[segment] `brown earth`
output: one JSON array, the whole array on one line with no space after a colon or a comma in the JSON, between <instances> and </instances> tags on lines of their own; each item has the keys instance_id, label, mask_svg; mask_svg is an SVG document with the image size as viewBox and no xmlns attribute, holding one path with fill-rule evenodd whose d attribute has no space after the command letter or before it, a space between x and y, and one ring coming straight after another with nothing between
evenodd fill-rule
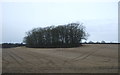
<instances>
[{"instance_id":1,"label":"brown earth","mask_svg":"<svg viewBox=\"0 0 120 75\"><path fill-rule=\"evenodd\" d=\"M85 44L81 47L71 48L28 48L24 47L8 48L2 50L2 72L5 73L117 73L118 71L118 45L116 44Z\"/></svg>"}]
</instances>

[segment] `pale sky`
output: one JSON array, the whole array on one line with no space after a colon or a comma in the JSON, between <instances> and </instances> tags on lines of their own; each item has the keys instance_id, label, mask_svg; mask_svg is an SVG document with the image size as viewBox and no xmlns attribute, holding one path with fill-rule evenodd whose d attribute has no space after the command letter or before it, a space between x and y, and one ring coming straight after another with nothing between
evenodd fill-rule
<instances>
[{"instance_id":1,"label":"pale sky","mask_svg":"<svg viewBox=\"0 0 120 75\"><path fill-rule=\"evenodd\" d=\"M2 42L22 42L26 32L34 28L41 27L46 27L46 26L67 24L73 22L82 22L83 24L86 28L86 31L91 35L88 37L88 41L101 41L103 40L109 42L118 42L118 2L114 0L115 1L110 0L110 2L103 0L106 2L98 2L94 1L90 2L76 2L78 1L70 2L69 1L63 2L58 2L50 1L52 2L47 1L43 2L2 2L2 13Z\"/></svg>"}]
</instances>

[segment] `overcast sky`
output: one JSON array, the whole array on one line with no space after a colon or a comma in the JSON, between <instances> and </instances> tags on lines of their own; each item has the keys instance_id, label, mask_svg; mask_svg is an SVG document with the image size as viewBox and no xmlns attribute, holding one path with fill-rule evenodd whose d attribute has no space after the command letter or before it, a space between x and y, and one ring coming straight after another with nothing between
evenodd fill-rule
<instances>
[{"instance_id":1,"label":"overcast sky","mask_svg":"<svg viewBox=\"0 0 120 75\"><path fill-rule=\"evenodd\" d=\"M22 42L26 32L34 28L40 27L44 27L54 25L62 25L73 22L77 22L84 23L82 24L86 27L86 31L91 35L88 37L88 41L101 41L103 40L109 42L118 42L118 3L116 2L38 2L40 3L32 2L6 2L2 3L2 38L3 38L2 42Z\"/></svg>"}]
</instances>

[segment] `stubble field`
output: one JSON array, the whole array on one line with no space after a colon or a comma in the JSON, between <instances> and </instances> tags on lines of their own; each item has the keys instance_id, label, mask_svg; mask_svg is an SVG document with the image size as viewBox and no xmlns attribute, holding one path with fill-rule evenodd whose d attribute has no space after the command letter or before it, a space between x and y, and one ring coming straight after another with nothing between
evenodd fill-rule
<instances>
[{"instance_id":1,"label":"stubble field","mask_svg":"<svg viewBox=\"0 0 120 75\"><path fill-rule=\"evenodd\" d=\"M118 45L116 44L84 44L83 46L74 48L30 48L22 47L10 48L6 48L2 49L2 72L5 73L117 73L118 71Z\"/></svg>"}]
</instances>

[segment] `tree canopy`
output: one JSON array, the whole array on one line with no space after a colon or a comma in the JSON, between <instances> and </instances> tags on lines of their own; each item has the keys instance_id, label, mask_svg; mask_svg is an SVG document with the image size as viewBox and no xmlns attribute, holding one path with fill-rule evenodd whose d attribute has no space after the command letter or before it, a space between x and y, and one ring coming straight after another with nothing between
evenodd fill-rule
<instances>
[{"instance_id":1,"label":"tree canopy","mask_svg":"<svg viewBox=\"0 0 120 75\"><path fill-rule=\"evenodd\" d=\"M66 25L50 26L42 28L41 27L39 28L35 28L27 32L27 34L24 38L24 43L26 43L26 46L29 47L33 47L38 48L43 47L47 48L52 47L76 47L80 45L82 40L83 39L87 39L88 34L85 32L85 28L82 24L78 23L70 23Z\"/></svg>"}]
</instances>

